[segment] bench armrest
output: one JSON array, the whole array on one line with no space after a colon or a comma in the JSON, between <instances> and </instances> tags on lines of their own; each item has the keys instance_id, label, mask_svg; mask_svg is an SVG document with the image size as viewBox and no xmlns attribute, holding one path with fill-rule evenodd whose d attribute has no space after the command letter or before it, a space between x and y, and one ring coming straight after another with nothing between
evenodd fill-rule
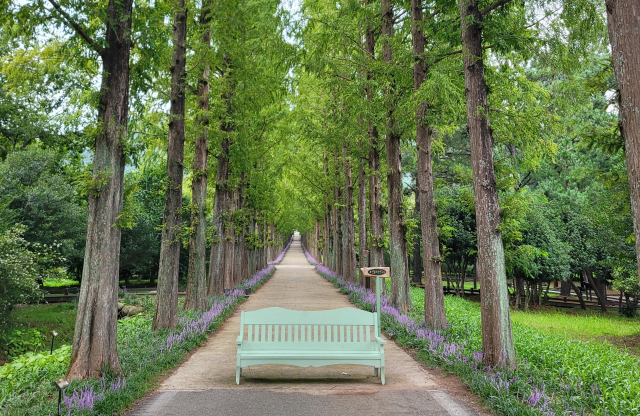
<instances>
[{"instance_id":1,"label":"bench armrest","mask_svg":"<svg viewBox=\"0 0 640 416\"><path fill-rule=\"evenodd\" d=\"M385 345L386 343L387 342L380 337L379 336L375 336L375 341L380 345Z\"/></svg>"},{"instance_id":2,"label":"bench armrest","mask_svg":"<svg viewBox=\"0 0 640 416\"><path fill-rule=\"evenodd\" d=\"M239 345L243 344L242 343L242 334L238 336L236 340L236 344Z\"/></svg>"}]
</instances>

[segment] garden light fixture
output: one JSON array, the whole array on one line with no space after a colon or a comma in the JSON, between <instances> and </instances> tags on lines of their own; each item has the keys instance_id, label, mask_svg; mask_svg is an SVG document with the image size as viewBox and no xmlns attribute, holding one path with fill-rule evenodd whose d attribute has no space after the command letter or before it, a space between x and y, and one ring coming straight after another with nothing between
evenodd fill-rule
<instances>
[{"instance_id":1,"label":"garden light fixture","mask_svg":"<svg viewBox=\"0 0 640 416\"><path fill-rule=\"evenodd\" d=\"M62 395L64 388L66 388L69 384L69 382L63 377L60 378L55 380L54 384L55 384L58 389L59 393L58 404L58 411L57 415L60 416L61 412L61 407ZM52 332L55 333L55 331Z\"/></svg>"},{"instance_id":2,"label":"garden light fixture","mask_svg":"<svg viewBox=\"0 0 640 416\"><path fill-rule=\"evenodd\" d=\"M58 334L54 329L52 332L52 337L50 353L51 355L53 351L53 349L55 336L56 338Z\"/></svg>"}]
</instances>

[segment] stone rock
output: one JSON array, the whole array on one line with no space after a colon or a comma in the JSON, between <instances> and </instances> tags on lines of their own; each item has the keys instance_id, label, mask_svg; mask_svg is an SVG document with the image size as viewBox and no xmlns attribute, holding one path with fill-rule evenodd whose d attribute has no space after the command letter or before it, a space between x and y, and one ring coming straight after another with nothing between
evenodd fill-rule
<instances>
[{"instance_id":1,"label":"stone rock","mask_svg":"<svg viewBox=\"0 0 640 416\"><path fill-rule=\"evenodd\" d=\"M145 308L128 305L127 305L122 308L121 313L122 316L131 316L135 315L144 311L144 309Z\"/></svg>"}]
</instances>

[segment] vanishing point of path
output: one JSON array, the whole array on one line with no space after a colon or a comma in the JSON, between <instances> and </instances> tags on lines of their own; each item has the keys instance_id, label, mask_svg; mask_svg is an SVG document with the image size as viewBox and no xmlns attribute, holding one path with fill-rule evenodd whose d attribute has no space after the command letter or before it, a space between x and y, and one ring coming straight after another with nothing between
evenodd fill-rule
<instances>
[{"instance_id":1,"label":"vanishing point of path","mask_svg":"<svg viewBox=\"0 0 640 416\"><path fill-rule=\"evenodd\" d=\"M172 375L163 382L156 392L133 409L129 416L209 415L278 416L312 415L316 416L345 415L398 415L469 416L479 414L446 391L452 386L458 391L464 391L459 381L452 381L430 373L390 339L385 347L386 385L382 386L379 378L374 378L372 367L353 365L338 365L304 368L280 365L264 365L244 368L239 387L235 382L236 348L235 340L239 332L241 310L247 311L276 306L300 310L320 310L351 307L348 298L318 274L306 261L297 233L287 254L269 281L242 303L231 317Z\"/></svg>"}]
</instances>

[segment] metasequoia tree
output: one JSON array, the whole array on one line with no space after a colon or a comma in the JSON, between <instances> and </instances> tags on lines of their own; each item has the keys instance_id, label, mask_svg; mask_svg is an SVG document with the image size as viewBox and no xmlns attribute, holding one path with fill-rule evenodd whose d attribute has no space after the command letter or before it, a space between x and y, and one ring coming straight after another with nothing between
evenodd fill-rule
<instances>
[{"instance_id":1,"label":"metasequoia tree","mask_svg":"<svg viewBox=\"0 0 640 416\"><path fill-rule=\"evenodd\" d=\"M415 114L416 122L417 180L418 194L416 200L416 209L420 210L421 224L421 240L423 252L423 266L425 277L425 288L424 311L425 321L433 328L442 328L447 326L444 304L444 296L442 288L441 263L437 217L434 191L432 161L432 148L431 144L432 132L428 125L426 117L429 110L429 102L424 102L416 108ZM425 37L423 28L424 22L422 0L412 0L411 7L414 62L413 70L414 80L414 90L419 90L426 77L427 69L425 62Z\"/></svg>"},{"instance_id":2,"label":"metasequoia tree","mask_svg":"<svg viewBox=\"0 0 640 416\"><path fill-rule=\"evenodd\" d=\"M395 85L392 74L387 82L386 92L387 98L387 126L386 143L387 165L387 176L389 216L389 248L391 260L391 299L400 309L407 310L411 305L411 297L409 291L409 279L407 267L407 246L403 221L402 206L402 199L401 144L401 139L395 113ZM391 0L382 0L382 25L383 47L383 60L387 65L387 70L391 73L391 66L393 66L393 53L391 42L393 35L393 8Z\"/></svg>"},{"instance_id":3,"label":"metasequoia tree","mask_svg":"<svg viewBox=\"0 0 640 416\"><path fill-rule=\"evenodd\" d=\"M636 0L606 0L608 30L612 54L612 59L616 80L619 104L618 108L620 132L624 141L631 203L631 212L634 226L636 259L638 270L638 277L640 282L640 109L640 23L638 15L640 11L640 3Z\"/></svg>"},{"instance_id":4,"label":"metasequoia tree","mask_svg":"<svg viewBox=\"0 0 640 416\"><path fill-rule=\"evenodd\" d=\"M370 116L367 122L367 129L370 143L369 150L369 213L370 221L369 226L370 230L369 249L369 262L371 266L384 266L384 230L382 199L382 190L380 164L380 140L377 126ZM376 38L375 29L370 18L367 21L365 35L365 48L367 60L370 63L375 60L375 54ZM367 102L371 103L374 97L375 91L373 84L373 72L369 67L366 73L365 95ZM371 0L368 0L365 4L371 6Z\"/></svg>"},{"instance_id":5,"label":"metasequoia tree","mask_svg":"<svg viewBox=\"0 0 640 416\"><path fill-rule=\"evenodd\" d=\"M152 329L176 328L178 321L177 311L178 305L178 287L182 216L182 193L185 126L185 96L186 62L187 13L184 0L179 0L174 14L173 33L173 53L171 71L171 102L169 126L167 158L167 188L165 192L165 201L163 219L162 235L155 310Z\"/></svg>"},{"instance_id":6,"label":"metasequoia tree","mask_svg":"<svg viewBox=\"0 0 640 416\"><path fill-rule=\"evenodd\" d=\"M55 0L49 0L55 11L55 16L64 24L76 32L102 60L102 76L98 106L98 120L100 128L95 140L92 180L88 201L88 224L84 263L73 339L71 359L67 379L72 380L96 376L105 371L121 373L117 352L117 303L121 228L118 222L123 206L123 185L125 161L124 146L127 137L129 98L132 0L109 0L106 12L106 28L104 42L93 39Z\"/></svg>"},{"instance_id":7,"label":"metasequoia tree","mask_svg":"<svg viewBox=\"0 0 640 416\"><path fill-rule=\"evenodd\" d=\"M351 163L351 158L347 156L346 148L343 145L342 152L342 160L345 184L343 215L342 223L344 224L344 229L342 238L343 252L343 276L346 280L354 282L356 281L355 223L354 214L354 207L355 209L353 190L353 183Z\"/></svg>"},{"instance_id":8,"label":"metasequoia tree","mask_svg":"<svg viewBox=\"0 0 640 416\"><path fill-rule=\"evenodd\" d=\"M487 365L496 366L515 367L516 363L509 309L509 294L507 284L504 250L501 229L501 213L494 169L493 153L494 139L489 121L488 92L484 71L483 53L482 16L476 0L472 0L459 3L461 23L467 109L467 126L470 142L477 230L478 252L477 270L481 283L481 300L482 334L484 361Z\"/></svg>"},{"instance_id":9,"label":"metasequoia tree","mask_svg":"<svg viewBox=\"0 0 640 416\"><path fill-rule=\"evenodd\" d=\"M200 129L195 145L192 179L191 224L192 229L189 239L189 266L187 280L187 288L184 309L202 308L206 306L207 291L206 282L206 234L207 162L208 155L209 93L210 87L209 83L210 67L208 60L209 51L211 46L211 14L212 0L205 0L202 5L199 22L202 32L202 52L205 57L201 73L198 79L198 112L197 123Z\"/></svg>"}]
</instances>

